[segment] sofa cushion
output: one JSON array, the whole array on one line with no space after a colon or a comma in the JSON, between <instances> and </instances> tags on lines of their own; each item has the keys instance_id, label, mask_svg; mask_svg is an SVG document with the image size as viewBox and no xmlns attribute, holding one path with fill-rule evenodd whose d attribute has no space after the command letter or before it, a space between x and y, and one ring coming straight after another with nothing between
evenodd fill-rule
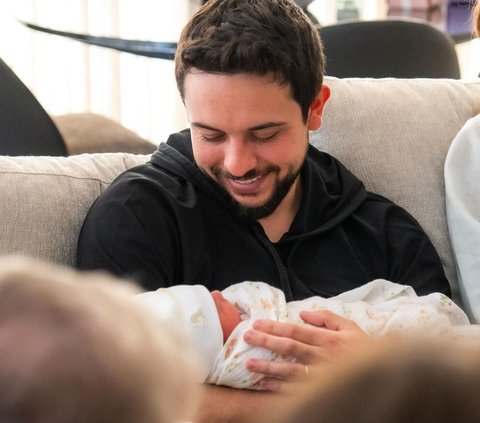
<instances>
[{"instance_id":1,"label":"sofa cushion","mask_svg":"<svg viewBox=\"0 0 480 423\"><path fill-rule=\"evenodd\" d=\"M73 114L57 115L51 117L63 137L69 155L73 155L87 153L122 152L137 154L151 154L156 150L157 146L141 137L127 128L113 120L102 115L93 113L71 113Z\"/></svg>"},{"instance_id":2,"label":"sofa cushion","mask_svg":"<svg viewBox=\"0 0 480 423\"><path fill-rule=\"evenodd\" d=\"M0 208L0 254L23 254L63 264L73 265L75 261L77 240L82 223L89 208L97 197L111 182L118 174L131 167L149 160L150 155L135 155L123 153L106 153L63 157L16 157L0 156L0 191L1 195Z\"/></svg>"},{"instance_id":3,"label":"sofa cushion","mask_svg":"<svg viewBox=\"0 0 480 423\"><path fill-rule=\"evenodd\" d=\"M365 183L367 189L390 199L403 207L416 218L428 234L439 254L447 276L451 284L454 299L460 303L454 263L446 222L443 170L444 162L449 145L466 120L480 112L480 81L467 82L455 80L433 79L339 79L327 77L325 83L331 87L332 95L325 109L322 128L311 134L311 142L320 149L334 155Z\"/></svg>"}]
</instances>

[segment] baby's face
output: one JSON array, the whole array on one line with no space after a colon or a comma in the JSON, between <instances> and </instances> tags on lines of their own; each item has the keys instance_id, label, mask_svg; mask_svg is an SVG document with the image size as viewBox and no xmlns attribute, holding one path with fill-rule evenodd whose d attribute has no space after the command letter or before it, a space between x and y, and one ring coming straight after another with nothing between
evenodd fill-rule
<instances>
[{"instance_id":1,"label":"baby's face","mask_svg":"<svg viewBox=\"0 0 480 423\"><path fill-rule=\"evenodd\" d=\"M239 324L241 320L240 315L238 311L233 304L225 299L220 291L216 290L211 292L211 294L215 303L218 313L223 333L223 342L225 343L231 333L235 327Z\"/></svg>"}]
</instances>

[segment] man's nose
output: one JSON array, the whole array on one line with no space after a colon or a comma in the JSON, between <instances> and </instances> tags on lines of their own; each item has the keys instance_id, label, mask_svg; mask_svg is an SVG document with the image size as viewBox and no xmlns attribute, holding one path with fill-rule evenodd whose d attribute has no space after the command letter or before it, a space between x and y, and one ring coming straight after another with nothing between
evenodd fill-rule
<instances>
[{"instance_id":1,"label":"man's nose","mask_svg":"<svg viewBox=\"0 0 480 423\"><path fill-rule=\"evenodd\" d=\"M225 146L224 155L224 170L234 176L241 177L251 170L256 168L257 163L257 159L255 150L255 146L250 143L246 140L240 139L234 139L230 138Z\"/></svg>"}]
</instances>

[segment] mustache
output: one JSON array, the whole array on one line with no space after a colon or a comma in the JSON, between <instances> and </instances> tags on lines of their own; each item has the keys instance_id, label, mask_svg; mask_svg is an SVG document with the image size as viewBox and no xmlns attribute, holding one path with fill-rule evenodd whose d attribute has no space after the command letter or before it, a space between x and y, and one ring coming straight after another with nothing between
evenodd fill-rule
<instances>
[{"instance_id":1,"label":"mustache","mask_svg":"<svg viewBox=\"0 0 480 423\"><path fill-rule=\"evenodd\" d=\"M280 168L276 166L269 166L263 169L252 169L248 171L244 174L240 176L236 176L228 172L219 168L212 168L212 172L215 177L220 178L238 180L247 180L256 178L269 173L280 173Z\"/></svg>"}]
</instances>

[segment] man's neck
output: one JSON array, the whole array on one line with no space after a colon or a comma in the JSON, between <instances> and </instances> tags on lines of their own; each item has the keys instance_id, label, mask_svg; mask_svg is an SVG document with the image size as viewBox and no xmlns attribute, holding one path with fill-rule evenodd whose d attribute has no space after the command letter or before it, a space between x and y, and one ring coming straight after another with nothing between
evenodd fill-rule
<instances>
[{"instance_id":1,"label":"man's neck","mask_svg":"<svg viewBox=\"0 0 480 423\"><path fill-rule=\"evenodd\" d=\"M301 179L299 176L287 194L274 212L269 216L258 221L262 226L269 240L274 243L279 241L284 234L288 231L299 209L302 196L302 188Z\"/></svg>"}]
</instances>

